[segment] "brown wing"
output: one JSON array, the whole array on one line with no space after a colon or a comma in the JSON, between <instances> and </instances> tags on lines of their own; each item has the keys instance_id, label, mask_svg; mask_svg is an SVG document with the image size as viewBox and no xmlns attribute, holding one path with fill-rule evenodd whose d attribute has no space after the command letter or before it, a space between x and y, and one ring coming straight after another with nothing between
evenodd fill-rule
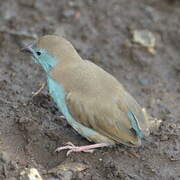
<instances>
[{"instance_id":1,"label":"brown wing","mask_svg":"<svg viewBox=\"0 0 180 180\"><path fill-rule=\"evenodd\" d=\"M131 146L136 146L140 145L140 140L131 129L131 125L127 116L126 109L125 107L121 107L115 102L111 102L104 100L102 102L100 98L86 98L85 96L79 95L75 93L71 93L67 95L66 100L67 105L72 115L75 119L75 120L79 122L85 126L90 128L107 137L117 142L118 143L122 143Z\"/></svg>"}]
</instances>

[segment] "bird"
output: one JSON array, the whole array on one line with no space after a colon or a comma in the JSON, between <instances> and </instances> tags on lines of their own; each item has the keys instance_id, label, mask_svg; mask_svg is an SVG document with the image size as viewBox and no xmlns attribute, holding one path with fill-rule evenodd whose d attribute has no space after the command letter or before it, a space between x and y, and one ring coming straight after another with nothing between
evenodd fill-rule
<instances>
[{"instance_id":1,"label":"bird","mask_svg":"<svg viewBox=\"0 0 180 180\"><path fill-rule=\"evenodd\" d=\"M149 123L148 119L144 110L137 102L127 91L121 83L113 76L94 63L88 60L82 59L71 43L71 42L60 36L56 35L44 35L35 42L23 48L21 51L30 54L35 63L41 65L45 72L47 79L48 88L50 95L65 118L68 124L82 136L93 144L82 146L75 146L72 142L68 142L65 146L59 147L55 150L58 152L66 148L68 156L71 152L92 152L97 148L111 146L118 144L122 144L131 147L137 147L141 145L142 138L148 136L150 132Z\"/></svg>"}]
</instances>

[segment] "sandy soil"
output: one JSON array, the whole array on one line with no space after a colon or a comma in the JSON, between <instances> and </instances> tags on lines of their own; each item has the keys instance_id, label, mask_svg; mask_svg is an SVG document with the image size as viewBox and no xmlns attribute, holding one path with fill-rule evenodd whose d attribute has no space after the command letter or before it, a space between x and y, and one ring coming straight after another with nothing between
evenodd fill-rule
<instances>
[{"instance_id":1,"label":"sandy soil","mask_svg":"<svg viewBox=\"0 0 180 180\"><path fill-rule=\"evenodd\" d=\"M26 168L34 167L40 172L43 178L49 180L68 179L103 180L107 179L140 180L149 180L154 179L161 180L180 180L180 54L180 1L150 0L140 0L136 1L128 0L118 0L104 1L100 0L56 1L46 0L42 1L0 0L0 7L0 122L0 180L20 180L20 173ZM45 75L41 68L35 64L30 58L19 53L19 49L25 44L33 41L39 36L52 33L63 35L72 42L83 58L89 59L99 65L112 74L122 83L143 107L153 116L163 121L159 129L155 131L144 141L142 146L138 148L127 148L120 145L113 148L105 148L97 150L93 154L75 153L66 158L66 152L54 153L55 148L69 141L77 145L85 145L90 143L59 119L60 114L51 99L46 88L36 96L32 97L32 92L36 91L45 81ZM150 54L145 47L132 42L132 31L145 29L150 31L155 35L156 41L155 55ZM63 172L61 167L57 172L51 173L47 170L64 164L68 166L69 171ZM82 166L82 168L73 169L69 168L72 163L77 167Z\"/></svg>"}]
</instances>

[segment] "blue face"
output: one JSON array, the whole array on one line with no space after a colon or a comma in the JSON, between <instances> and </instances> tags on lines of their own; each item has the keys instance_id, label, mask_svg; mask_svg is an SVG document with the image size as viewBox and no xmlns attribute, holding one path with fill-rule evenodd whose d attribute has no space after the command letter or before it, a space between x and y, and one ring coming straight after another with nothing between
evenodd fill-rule
<instances>
[{"instance_id":1,"label":"blue face","mask_svg":"<svg viewBox=\"0 0 180 180\"><path fill-rule=\"evenodd\" d=\"M46 51L45 49L37 48L28 47L28 48L32 55L32 57L35 62L35 63L40 64L47 73L57 64L57 60Z\"/></svg>"}]
</instances>

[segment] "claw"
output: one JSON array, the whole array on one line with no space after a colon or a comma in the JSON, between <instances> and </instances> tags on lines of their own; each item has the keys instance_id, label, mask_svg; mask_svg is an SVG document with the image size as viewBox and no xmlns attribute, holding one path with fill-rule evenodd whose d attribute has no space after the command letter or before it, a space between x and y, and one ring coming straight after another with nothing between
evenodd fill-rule
<instances>
[{"instance_id":1,"label":"claw","mask_svg":"<svg viewBox=\"0 0 180 180\"><path fill-rule=\"evenodd\" d=\"M68 143L67 141L66 146L60 147L55 150L55 152L61 152L59 151L68 149L67 154L66 153L67 157L70 153L75 152L86 152L93 153L95 148L101 147L108 146L107 144L103 143L93 144L95 145L80 146L79 147L74 145L73 143L69 142Z\"/></svg>"},{"instance_id":2,"label":"claw","mask_svg":"<svg viewBox=\"0 0 180 180\"><path fill-rule=\"evenodd\" d=\"M62 146L64 147L60 147L55 150L55 152L59 152L63 150L75 148L71 146Z\"/></svg>"},{"instance_id":3,"label":"claw","mask_svg":"<svg viewBox=\"0 0 180 180\"><path fill-rule=\"evenodd\" d=\"M86 152L93 153L95 151L93 150L88 149L90 150L84 150L79 147L77 147L73 146L75 147L67 151L66 155L68 156L70 153L75 152Z\"/></svg>"},{"instance_id":4,"label":"claw","mask_svg":"<svg viewBox=\"0 0 180 180\"><path fill-rule=\"evenodd\" d=\"M73 143L69 142L68 142L65 144L73 147L76 147Z\"/></svg>"}]
</instances>

